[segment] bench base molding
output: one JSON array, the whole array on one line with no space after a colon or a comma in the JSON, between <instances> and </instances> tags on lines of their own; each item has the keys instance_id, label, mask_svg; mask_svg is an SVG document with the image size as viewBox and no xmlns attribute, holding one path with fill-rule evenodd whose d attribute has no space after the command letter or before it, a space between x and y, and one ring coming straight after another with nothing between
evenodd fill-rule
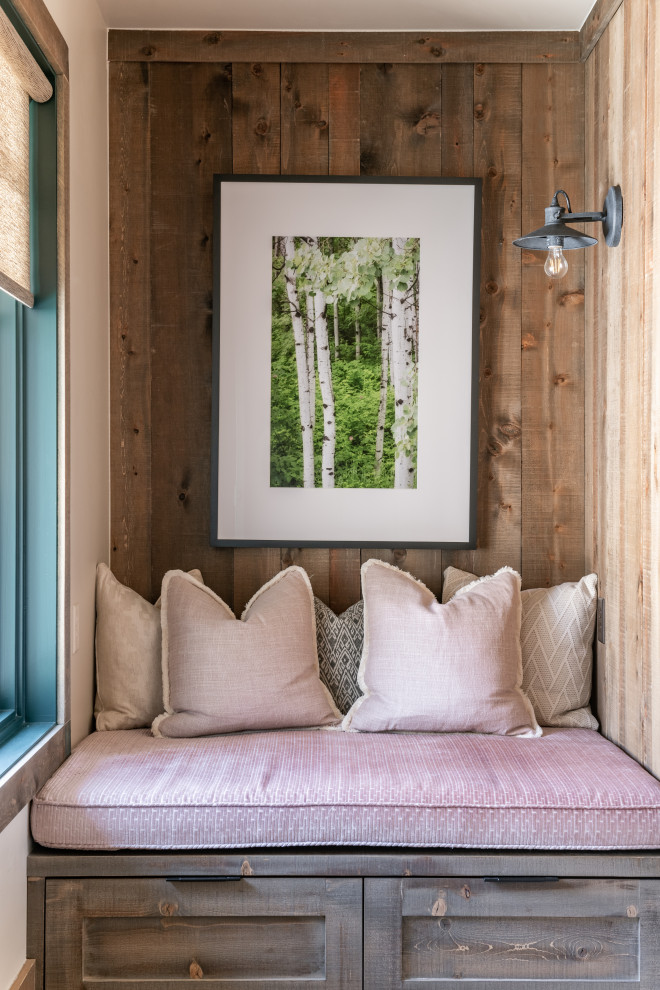
<instances>
[{"instance_id":1,"label":"bench base molding","mask_svg":"<svg viewBox=\"0 0 660 990\"><path fill-rule=\"evenodd\" d=\"M29 953L36 958L36 987L51 990L102 987L106 990L171 990L199 980L223 990L314 990L400 990L454 989L469 983L472 990L502 990L515 980L516 990L602 990L619 987L655 990L660 983L660 856L640 854L504 854L326 849L322 850L247 851L241 854L81 854L38 851L29 856Z\"/></svg>"}]
</instances>

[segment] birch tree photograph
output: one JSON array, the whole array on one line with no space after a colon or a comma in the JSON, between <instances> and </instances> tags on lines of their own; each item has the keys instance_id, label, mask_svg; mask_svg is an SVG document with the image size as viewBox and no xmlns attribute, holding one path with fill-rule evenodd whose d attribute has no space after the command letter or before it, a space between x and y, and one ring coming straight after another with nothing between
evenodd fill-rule
<instances>
[{"instance_id":1,"label":"birch tree photograph","mask_svg":"<svg viewBox=\"0 0 660 990\"><path fill-rule=\"evenodd\" d=\"M275 236L272 245L272 279L270 481L271 488L363 488L415 489L417 484L417 429L419 338L419 238Z\"/></svg>"}]
</instances>

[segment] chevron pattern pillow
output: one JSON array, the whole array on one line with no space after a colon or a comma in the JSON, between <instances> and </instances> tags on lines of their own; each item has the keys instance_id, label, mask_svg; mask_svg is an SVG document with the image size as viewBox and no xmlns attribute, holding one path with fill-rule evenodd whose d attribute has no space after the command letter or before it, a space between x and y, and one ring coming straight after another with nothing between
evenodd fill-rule
<instances>
[{"instance_id":1,"label":"chevron pattern pillow","mask_svg":"<svg viewBox=\"0 0 660 990\"><path fill-rule=\"evenodd\" d=\"M540 725L547 726L598 729L598 724L589 707L592 678L592 647L595 625L597 597L597 575L591 574L576 582L568 582L552 587L522 591L521 643L523 670L523 689L531 701ZM449 566L444 572L443 603L448 601L476 579L475 575Z\"/></svg>"},{"instance_id":2,"label":"chevron pattern pillow","mask_svg":"<svg viewBox=\"0 0 660 990\"><path fill-rule=\"evenodd\" d=\"M331 693L338 709L345 714L361 694L357 684L357 675L362 653L364 637L364 605L362 599L338 616L316 597L314 603L316 622L317 647L321 680Z\"/></svg>"}]
</instances>

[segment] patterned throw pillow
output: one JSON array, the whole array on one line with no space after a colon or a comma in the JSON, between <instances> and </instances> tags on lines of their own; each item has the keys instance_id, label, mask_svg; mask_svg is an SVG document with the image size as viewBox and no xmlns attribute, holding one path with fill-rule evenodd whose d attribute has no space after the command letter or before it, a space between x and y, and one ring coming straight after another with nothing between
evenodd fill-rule
<instances>
[{"instance_id":1,"label":"patterned throw pillow","mask_svg":"<svg viewBox=\"0 0 660 990\"><path fill-rule=\"evenodd\" d=\"M595 625L597 597L597 575L591 574L578 581L547 588L522 591L521 643L523 668L523 689L531 701L540 725L548 726L598 729L598 724L589 707L592 675L592 647ZM442 600L445 604L475 580L475 575L452 567L445 569Z\"/></svg>"},{"instance_id":2,"label":"patterned throw pillow","mask_svg":"<svg viewBox=\"0 0 660 990\"><path fill-rule=\"evenodd\" d=\"M342 614L338 615L316 597L314 603L316 619L317 646L321 679L332 695L339 710L345 715L360 695L357 678L364 640L364 604L362 600L351 606Z\"/></svg>"}]
</instances>

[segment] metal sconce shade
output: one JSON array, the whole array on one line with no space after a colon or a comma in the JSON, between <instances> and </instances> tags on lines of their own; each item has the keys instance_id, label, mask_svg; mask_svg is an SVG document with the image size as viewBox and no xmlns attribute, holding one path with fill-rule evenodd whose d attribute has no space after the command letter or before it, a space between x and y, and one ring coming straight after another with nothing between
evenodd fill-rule
<instances>
[{"instance_id":1,"label":"metal sconce shade","mask_svg":"<svg viewBox=\"0 0 660 990\"><path fill-rule=\"evenodd\" d=\"M544 251L552 244L559 244L566 250L582 249L596 244L598 240L558 221L554 221L512 242L514 245L524 249Z\"/></svg>"},{"instance_id":2,"label":"metal sconce shade","mask_svg":"<svg viewBox=\"0 0 660 990\"><path fill-rule=\"evenodd\" d=\"M601 222L606 243L612 248L620 243L623 215L622 194L619 186L611 186L606 196L601 213L572 213L569 197L562 189L555 193L551 205L545 209L545 225L529 234L513 241L514 246L531 250L545 250L554 245L560 246L565 250L574 250L596 245L597 239L568 226L566 221L581 222ZM558 195L563 195L566 201L567 208L559 206Z\"/></svg>"}]
</instances>

